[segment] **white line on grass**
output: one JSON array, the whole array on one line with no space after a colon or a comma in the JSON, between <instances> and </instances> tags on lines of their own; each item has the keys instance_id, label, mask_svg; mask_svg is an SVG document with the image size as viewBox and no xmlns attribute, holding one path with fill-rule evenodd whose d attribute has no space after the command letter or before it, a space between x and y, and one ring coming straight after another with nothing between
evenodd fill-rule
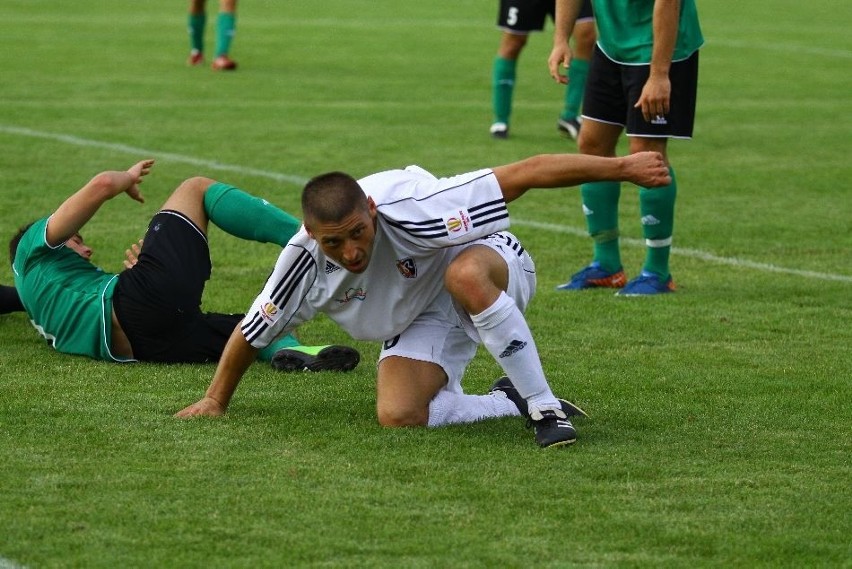
<instances>
[{"instance_id":1,"label":"white line on grass","mask_svg":"<svg viewBox=\"0 0 852 569\"><path fill-rule=\"evenodd\" d=\"M104 142L68 135L52 133L5 125L0 125L0 132L15 135L46 139L73 145L100 148L140 156L149 157L213 169L221 171L226 171L266 178L281 182L286 182L301 186L307 182L307 178L295 175L250 168L201 159L185 155L149 150L122 144ZM672 247L672 254L720 264L752 269L760 271L794 275L808 278L852 283L852 276L793 269L731 257L722 257L700 250ZM518 225L549 231L587 237L586 230L564 225L547 223L513 217L512 222ZM638 239L622 238L621 242L629 246L644 247L644 241Z\"/></svg>"},{"instance_id":2,"label":"white line on grass","mask_svg":"<svg viewBox=\"0 0 852 569\"><path fill-rule=\"evenodd\" d=\"M227 171L267 178L282 182L288 182L297 185L304 185L308 179L298 176L220 163L196 158L189 156L145 149L117 143L111 143L82 138L74 136L40 131L24 128L4 125L0 125L0 132L17 135L52 140L77 146L92 147L115 151L134 155L140 159L149 157L213 169L221 171Z\"/></svg>"},{"instance_id":3,"label":"white line on grass","mask_svg":"<svg viewBox=\"0 0 852 569\"><path fill-rule=\"evenodd\" d=\"M671 252L675 255L707 261L720 264L753 269L760 271L782 273L817 279L852 283L852 276L793 269L731 257L722 257L703 251L685 248L672 247ZM512 223L518 225L549 231L585 237L589 236L585 230L574 227L514 218L513 216ZM627 245L645 248L644 240L621 237L620 242Z\"/></svg>"},{"instance_id":4,"label":"white line on grass","mask_svg":"<svg viewBox=\"0 0 852 569\"><path fill-rule=\"evenodd\" d=\"M26 569L25 566L19 565L10 560L0 556L0 569Z\"/></svg>"}]
</instances>

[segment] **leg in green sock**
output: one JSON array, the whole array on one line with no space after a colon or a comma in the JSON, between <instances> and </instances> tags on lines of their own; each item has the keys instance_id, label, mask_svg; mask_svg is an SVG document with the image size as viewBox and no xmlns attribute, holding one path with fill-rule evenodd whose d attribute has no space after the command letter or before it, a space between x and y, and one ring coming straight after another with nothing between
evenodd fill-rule
<instances>
[{"instance_id":1,"label":"leg in green sock","mask_svg":"<svg viewBox=\"0 0 852 569\"><path fill-rule=\"evenodd\" d=\"M564 107L560 117L564 120L574 119L578 117L580 113L580 108L582 100L589 68L589 61L575 58L571 62L568 72L568 77L569 81L565 91Z\"/></svg>"},{"instance_id":2,"label":"leg in green sock","mask_svg":"<svg viewBox=\"0 0 852 569\"><path fill-rule=\"evenodd\" d=\"M673 233L674 209L677 191L677 186L674 171L670 168L672 183L668 186L652 189L640 188L639 192L641 219L646 246L646 259L643 267L644 271L656 274L663 280L670 276L669 261Z\"/></svg>"},{"instance_id":3,"label":"leg in green sock","mask_svg":"<svg viewBox=\"0 0 852 569\"><path fill-rule=\"evenodd\" d=\"M209 187L204 196L204 208L210 221L228 233L240 238L265 243L275 243L283 247L302 225L299 220L263 199L253 196L237 188L217 181Z\"/></svg>"},{"instance_id":4,"label":"leg in green sock","mask_svg":"<svg viewBox=\"0 0 852 569\"><path fill-rule=\"evenodd\" d=\"M512 107L512 101L516 75L516 67L517 61L497 56L494 61L493 67L492 86L494 122L501 122L508 125Z\"/></svg>"},{"instance_id":5,"label":"leg in green sock","mask_svg":"<svg viewBox=\"0 0 852 569\"><path fill-rule=\"evenodd\" d=\"M218 57L229 54L231 43L235 34L236 13L232 12L219 12L217 20L217 24L216 49L215 56Z\"/></svg>"},{"instance_id":6,"label":"leg in green sock","mask_svg":"<svg viewBox=\"0 0 852 569\"><path fill-rule=\"evenodd\" d=\"M618 221L618 205L621 189L620 182L596 182L581 185L581 190L584 212L589 233L594 240L594 261L598 262L605 271L612 272L620 270L622 266L620 255Z\"/></svg>"},{"instance_id":7,"label":"leg in green sock","mask_svg":"<svg viewBox=\"0 0 852 569\"><path fill-rule=\"evenodd\" d=\"M188 17L188 31L190 40L191 52L194 53L203 53L204 49L204 32L206 24L206 13L203 12L199 13L190 13Z\"/></svg>"}]
</instances>

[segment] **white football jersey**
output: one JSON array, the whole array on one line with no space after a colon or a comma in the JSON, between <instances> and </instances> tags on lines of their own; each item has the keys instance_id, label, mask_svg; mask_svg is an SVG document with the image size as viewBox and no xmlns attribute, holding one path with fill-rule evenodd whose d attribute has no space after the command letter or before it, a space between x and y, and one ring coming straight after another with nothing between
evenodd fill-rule
<instances>
[{"instance_id":1,"label":"white football jersey","mask_svg":"<svg viewBox=\"0 0 852 569\"><path fill-rule=\"evenodd\" d=\"M446 267L458 252L458 246L509 228L509 214L496 178L490 168L439 180L419 167L411 166L405 169L381 172L359 180L359 184L377 205L377 226L371 261L362 274L350 273L325 256L317 242L308 235L304 227L291 239L278 258L274 270L243 320L242 331L250 345L261 348L321 312L326 314L356 339L384 341L400 334L444 290L443 279Z\"/></svg>"}]
</instances>

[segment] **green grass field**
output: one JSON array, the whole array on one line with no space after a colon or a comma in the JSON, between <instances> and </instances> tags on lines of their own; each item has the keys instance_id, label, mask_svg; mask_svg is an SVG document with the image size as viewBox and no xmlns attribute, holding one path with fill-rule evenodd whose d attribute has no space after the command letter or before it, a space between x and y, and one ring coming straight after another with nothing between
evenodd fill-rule
<instances>
[{"instance_id":1,"label":"green grass field","mask_svg":"<svg viewBox=\"0 0 852 569\"><path fill-rule=\"evenodd\" d=\"M252 366L224 419L178 421L171 414L200 397L215 366L115 365L55 354L19 313L0 317L0 567L852 567L852 446L852 196L852 119L851 43L844 1L747 3L722 0L698 5L705 34L695 140L670 146L680 186L672 268L680 291L665 298L617 299L608 290L566 295L553 289L591 257L577 190L533 192L512 205L513 227L538 262L539 292L528 313L553 390L580 403L592 417L578 422L579 441L568 449L541 452L519 418L440 429L385 430L375 423L374 367L379 346L352 342L325 318L303 327L304 343L351 343L363 352L362 364L351 374L277 374L263 363ZM554 130L562 95L545 71L551 31L533 37L521 60L511 139L490 140L490 70L498 39L494 0L438 0L430 3L258 0L241 3L233 55L241 67L233 75L186 67L185 5L164 0L141 2L4 0L0 15L0 231L8 240L19 225L49 212L96 173L152 157L159 161L144 185L145 205L120 197L108 203L84 231L99 266L118 271L125 247L143 234L148 219L181 180L197 173L228 181L296 212L301 182L318 173L339 168L358 176L415 162L441 176L496 165L538 153L576 150ZM274 247L246 244L213 229L214 275L204 299L208 310L244 310L258 291L278 254ZM622 203L623 256L629 276L637 274L643 255L635 190L626 186ZM467 392L484 392L501 371L482 350L465 379ZM3 263L0 282L11 283L11 268Z\"/></svg>"}]
</instances>

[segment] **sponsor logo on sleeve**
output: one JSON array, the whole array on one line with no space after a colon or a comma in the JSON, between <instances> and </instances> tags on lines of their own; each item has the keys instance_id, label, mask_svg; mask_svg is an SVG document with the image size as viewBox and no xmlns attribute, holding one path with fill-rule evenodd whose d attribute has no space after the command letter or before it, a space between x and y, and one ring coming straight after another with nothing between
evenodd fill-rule
<instances>
[{"instance_id":1,"label":"sponsor logo on sleeve","mask_svg":"<svg viewBox=\"0 0 852 569\"><path fill-rule=\"evenodd\" d=\"M470 232L472 228L472 223L469 215L467 209L462 209L444 216L444 223L447 230L449 239L456 239Z\"/></svg>"},{"instance_id":2,"label":"sponsor logo on sleeve","mask_svg":"<svg viewBox=\"0 0 852 569\"><path fill-rule=\"evenodd\" d=\"M279 311L278 307L270 301L268 301L261 306L260 313L263 319L271 323L274 322Z\"/></svg>"}]
</instances>

